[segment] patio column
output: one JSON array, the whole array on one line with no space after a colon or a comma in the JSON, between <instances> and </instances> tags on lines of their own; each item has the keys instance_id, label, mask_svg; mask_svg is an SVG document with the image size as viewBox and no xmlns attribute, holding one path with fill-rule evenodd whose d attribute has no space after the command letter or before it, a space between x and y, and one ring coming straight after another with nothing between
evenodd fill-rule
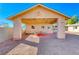
<instances>
[{"instance_id":1,"label":"patio column","mask_svg":"<svg viewBox=\"0 0 79 59\"><path fill-rule=\"evenodd\" d=\"M21 24L21 20L18 19L14 21L14 25L13 32L13 40L20 40L22 37L22 31Z\"/></svg>"},{"instance_id":2,"label":"patio column","mask_svg":"<svg viewBox=\"0 0 79 59\"><path fill-rule=\"evenodd\" d=\"M65 39L65 19L59 18L61 19L58 19L57 23L58 27L57 32L57 38L60 39Z\"/></svg>"}]
</instances>

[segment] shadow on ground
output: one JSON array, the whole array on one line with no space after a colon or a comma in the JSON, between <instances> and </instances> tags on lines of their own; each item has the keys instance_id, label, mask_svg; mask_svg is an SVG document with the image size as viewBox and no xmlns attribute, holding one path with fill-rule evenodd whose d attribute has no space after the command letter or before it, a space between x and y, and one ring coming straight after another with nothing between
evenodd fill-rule
<instances>
[{"instance_id":1,"label":"shadow on ground","mask_svg":"<svg viewBox=\"0 0 79 59\"><path fill-rule=\"evenodd\" d=\"M30 35L25 35L27 36L23 36L22 40L17 41L19 40L14 41L12 40L7 40L4 42L0 43L0 55L4 55L10 51L14 48L21 43L22 43L32 46L37 47L38 45L38 43L33 42L25 40L23 40L29 36Z\"/></svg>"}]
</instances>

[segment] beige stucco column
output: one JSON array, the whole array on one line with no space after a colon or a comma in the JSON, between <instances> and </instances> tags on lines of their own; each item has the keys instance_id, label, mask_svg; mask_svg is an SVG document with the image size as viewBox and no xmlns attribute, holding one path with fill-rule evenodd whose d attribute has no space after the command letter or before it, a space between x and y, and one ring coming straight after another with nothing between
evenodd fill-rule
<instances>
[{"instance_id":1,"label":"beige stucco column","mask_svg":"<svg viewBox=\"0 0 79 59\"><path fill-rule=\"evenodd\" d=\"M22 29L21 24L21 20L18 19L14 21L14 25L13 32L13 40L20 40L22 37Z\"/></svg>"},{"instance_id":2,"label":"beige stucco column","mask_svg":"<svg viewBox=\"0 0 79 59\"><path fill-rule=\"evenodd\" d=\"M65 20L61 18L59 20L58 18L57 25L58 26L57 33L57 38L60 39L65 39Z\"/></svg>"}]
</instances>

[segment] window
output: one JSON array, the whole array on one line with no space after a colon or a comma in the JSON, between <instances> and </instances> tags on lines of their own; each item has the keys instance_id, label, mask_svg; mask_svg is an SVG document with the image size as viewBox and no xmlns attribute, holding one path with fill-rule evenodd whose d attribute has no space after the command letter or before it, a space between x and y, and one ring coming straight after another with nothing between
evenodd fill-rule
<instances>
[{"instance_id":1,"label":"window","mask_svg":"<svg viewBox=\"0 0 79 59\"><path fill-rule=\"evenodd\" d=\"M32 25L32 29L35 29L34 25L33 27Z\"/></svg>"},{"instance_id":2,"label":"window","mask_svg":"<svg viewBox=\"0 0 79 59\"><path fill-rule=\"evenodd\" d=\"M55 26L56 28L58 27L56 26Z\"/></svg>"},{"instance_id":3,"label":"window","mask_svg":"<svg viewBox=\"0 0 79 59\"><path fill-rule=\"evenodd\" d=\"M50 27L47 28L50 29Z\"/></svg>"},{"instance_id":4,"label":"window","mask_svg":"<svg viewBox=\"0 0 79 59\"><path fill-rule=\"evenodd\" d=\"M77 26L75 26L74 29L77 29Z\"/></svg>"},{"instance_id":5,"label":"window","mask_svg":"<svg viewBox=\"0 0 79 59\"><path fill-rule=\"evenodd\" d=\"M44 26L40 27L44 29Z\"/></svg>"}]
</instances>

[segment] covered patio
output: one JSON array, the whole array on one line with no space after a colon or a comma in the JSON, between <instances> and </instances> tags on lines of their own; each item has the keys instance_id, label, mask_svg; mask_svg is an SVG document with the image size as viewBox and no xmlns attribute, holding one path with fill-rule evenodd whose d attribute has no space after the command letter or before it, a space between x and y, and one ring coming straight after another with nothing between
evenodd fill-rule
<instances>
[{"instance_id":1,"label":"covered patio","mask_svg":"<svg viewBox=\"0 0 79 59\"><path fill-rule=\"evenodd\" d=\"M44 33L53 33L52 26L52 24L57 23L57 33L56 37L59 39L65 39L65 28L66 20L70 17L65 16L65 15L58 12L54 10L52 10L48 8L47 7L40 4L39 4L35 6L27 10L26 10L23 12L9 18L7 19L14 21L13 36L14 40L21 40L23 32L22 31L22 25L21 27L22 23L24 23L28 26L27 27L25 31L25 33L41 33L39 32ZM46 29L41 29L44 28L44 26L47 26L48 28L48 29L45 28ZM34 31L35 27L37 27L36 31L35 29ZM50 28L51 26L51 30L49 30L49 26ZM41 26L42 28L40 28Z\"/></svg>"},{"instance_id":2,"label":"covered patio","mask_svg":"<svg viewBox=\"0 0 79 59\"><path fill-rule=\"evenodd\" d=\"M63 54L63 52L62 51L67 51L67 52L65 52L64 54L71 54L71 53L74 54L75 51L75 54L79 54L78 52L76 52L76 51L78 51L78 48L76 48L73 53L73 50L70 47L74 48L73 47L76 47L76 46L74 46L72 47L72 45L74 45L78 40L76 40L75 42L73 41L73 44L72 44L72 41L71 41L72 39L70 39L71 35L69 35L70 37L66 36L66 33L65 33L65 24L66 24L66 21L69 17L64 15L64 14L57 12L58 11L52 10L46 7L46 6L43 6L43 5L39 4L14 16L12 16L7 19L12 20L14 22L14 26L13 29L12 29L13 31L12 32L13 34L12 34L12 39L8 40L7 41L3 42L0 44L0 54L7 54L7 55L9 54L9 55L35 55L38 54L39 56L40 54ZM53 32L53 29L52 29L52 24L57 23L57 32L55 33ZM22 23L26 24L26 28L25 31L22 30ZM39 36L35 34L38 34L39 33L49 34L45 36ZM77 37L76 39L78 39L78 36L73 35L74 38ZM68 48L67 50L64 50L64 48ZM72 44L72 45L68 45L67 43ZM60 40L60 39L66 39L66 40ZM28 34L30 34L29 36ZM66 40L68 40L67 42ZM66 46L69 46L69 47ZM71 52L70 51L71 50ZM27 34L26 34L27 33Z\"/></svg>"}]
</instances>

